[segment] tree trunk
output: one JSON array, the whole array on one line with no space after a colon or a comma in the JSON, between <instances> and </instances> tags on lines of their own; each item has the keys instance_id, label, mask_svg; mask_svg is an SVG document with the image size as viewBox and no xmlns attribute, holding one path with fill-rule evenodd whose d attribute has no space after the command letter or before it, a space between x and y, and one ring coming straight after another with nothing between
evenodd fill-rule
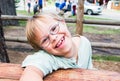
<instances>
[{"instance_id":1,"label":"tree trunk","mask_svg":"<svg viewBox=\"0 0 120 81\"><path fill-rule=\"evenodd\" d=\"M84 9L84 0L78 0L78 7L77 11L78 9L77 13L77 17L76 30L76 34L82 35L83 31L83 21Z\"/></svg>"},{"instance_id":2,"label":"tree trunk","mask_svg":"<svg viewBox=\"0 0 120 81\"><path fill-rule=\"evenodd\" d=\"M0 5L2 13L2 15L16 15L15 2L14 0L0 0ZM6 20L2 21L3 23L3 25L18 25L18 21L14 20Z\"/></svg>"},{"instance_id":3,"label":"tree trunk","mask_svg":"<svg viewBox=\"0 0 120 81\"><path fill-rule=\"evenodd\" d=\"M0 62L9 62L9 59L7 54L5 41L4 36L4 34L2 26L1 13L1 8L0 11Z\"/></svg>"}]
</instances>

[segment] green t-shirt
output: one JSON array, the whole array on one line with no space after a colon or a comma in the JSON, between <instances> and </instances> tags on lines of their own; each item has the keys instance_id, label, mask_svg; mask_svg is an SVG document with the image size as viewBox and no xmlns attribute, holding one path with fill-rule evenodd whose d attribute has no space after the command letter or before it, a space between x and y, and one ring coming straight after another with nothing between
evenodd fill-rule
<instances>
[{"instance_id":1,"label":"green t-shirt","mask_svg":"<svg viewBox=\"0 0 120 81\"><path fill-rule=\"evenodd\" d=\"M25 66L31 65L36 67L42 71L44 75L44 76L50 73L54 70L60 69L60 68L64 69L71 68L78 68L91 69L93 68L92 61L91 56L92 58L92 52L91 45L88 39L83 36L80 36L80 44L78 54L78 59L77 63L75 58L68 58L55 56L51 54L49 54L46 52L41 50L32 55L28 55L24 61L23 60L22 67L27 67Z\"/></svg>"}]
</instances>

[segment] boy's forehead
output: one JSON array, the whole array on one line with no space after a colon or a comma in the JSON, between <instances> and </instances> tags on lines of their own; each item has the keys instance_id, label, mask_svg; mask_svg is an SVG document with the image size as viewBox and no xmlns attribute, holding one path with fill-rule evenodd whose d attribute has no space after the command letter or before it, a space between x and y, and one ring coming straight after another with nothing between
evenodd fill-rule
<instances>
[{"instance_id":1,"label":"boy's forehead","mask_svg":"<svg viewBox=\"0 0 120 81\"><path fill-rule=\"evenodd\" d=\"M35 35L37 39L39 39L43 37L45 35L46 35L48 30L47 27L39 28L41 27L36 27L35 30Z\"/></svg>"},{"instance_id":2,"label":"boy's forehead","mask_svg":"<svg viewBox=\"0 0 120 81\"><path fill-rule=\"evenodd\" d=\"M42 27L42 28L46 27L44 28L49 28L50 27L56 23L56 20L47 18L47 19L44 20L44 19L38 21L38 23L37 23L40 28Z\"/></svg>"},{"instance_id":3,"label":"boy's forehead","mask_svg":"<svg viewBox=\"0 0 120 81\"><path fill-rule=\"evenodd\" d=\"M40 22L37 26L36 28L35 26L35 32L40 33L38 34L43 35L48 32L51 25L51 23L49 22Z\"/></svg>"}]
</instances>

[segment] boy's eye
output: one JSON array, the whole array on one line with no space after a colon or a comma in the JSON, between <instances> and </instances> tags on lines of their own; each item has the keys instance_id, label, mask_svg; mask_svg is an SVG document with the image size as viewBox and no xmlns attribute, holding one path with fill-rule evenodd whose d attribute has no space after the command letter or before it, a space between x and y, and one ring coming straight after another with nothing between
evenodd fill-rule
<instances>
[{"instance_id":1,"label":"boy's eye","mask_svg":"<svg viewBox=\"0 0 120 81\"><path fill-rule=\"evenodd\" d=\"M52 28L51 26L50 33L51 34L57 34L57 33L59 30L59 23L55 24Z\"/></svg>"},{"instance_id":2,"label":"boy's eye","mask_svg":"<svg viewBox=\"0 0 120 81\"><path fill-rule=\"evenodd\" d=\"M55 32L57 27L55 26L51 28L51 32Z\"/></svg>"},{"instance_id":3,"label":"boy's eye","mask_svg":"<svg viewBox=\"0 0 120 81\"><path fill-rule=\"evenodd\" d=\"M42 40L42 44L44 44L48 42L48 37L47 37Z\"/></svg>"}]
</instances>

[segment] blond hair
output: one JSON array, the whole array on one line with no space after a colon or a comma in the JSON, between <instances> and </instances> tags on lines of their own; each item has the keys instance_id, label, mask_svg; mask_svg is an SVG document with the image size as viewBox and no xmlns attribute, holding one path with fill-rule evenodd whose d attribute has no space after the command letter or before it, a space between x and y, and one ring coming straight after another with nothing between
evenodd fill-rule
<instances>
[{"instance_id":1,"label":"blond hair","mask_svg":"<svg viewBox=\"0 0 120 81\"><path fill-rule=\"evenodd\" d=\"M41 27L41 24L39 23L38 25L38 22L40 22L44 23L48 20L46 19L53 19L59 21L64 21L64 19L59 16L55 14L42 14L38 15L35 15L27 21L26 28L26 36L28 41L34 49L39 50L43 48L39 48L41 47L37 44L36 39L36 33L35 35L36 31L35 32L36 28L37 27Z\"/></svg>"}]
</instances>

